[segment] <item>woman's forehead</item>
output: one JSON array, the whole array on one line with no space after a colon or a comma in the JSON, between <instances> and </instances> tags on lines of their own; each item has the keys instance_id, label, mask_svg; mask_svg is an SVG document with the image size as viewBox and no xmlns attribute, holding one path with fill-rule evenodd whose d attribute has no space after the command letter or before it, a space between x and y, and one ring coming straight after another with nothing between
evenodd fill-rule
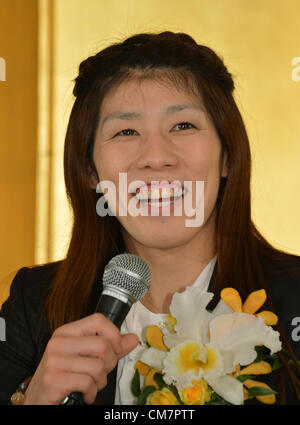
<instances>
[{"instance_id":1,"label":"woman's forehead","mask_svg":"<svg viewBox=\"0 0 300 425\"><path fill-rule=\"evenodd\" d=\"M133 98L137 93L144 97L145 93L144 87L147 87L149 95L153 94L152 87L157 93L157 89L161 89L165 92L187 98L191 99L198 104L203 105L202 96L198 89L195 88L195 83L181 78L181 81L174 79L173 80L169 74L162 74L159 76L155 74L139 77L135 76L131 76L123 80L108 91L104 97L102 102L101 109L105 108L109 104L122 101L124 104L132 102Z\"/></svg>"}]
</instances>

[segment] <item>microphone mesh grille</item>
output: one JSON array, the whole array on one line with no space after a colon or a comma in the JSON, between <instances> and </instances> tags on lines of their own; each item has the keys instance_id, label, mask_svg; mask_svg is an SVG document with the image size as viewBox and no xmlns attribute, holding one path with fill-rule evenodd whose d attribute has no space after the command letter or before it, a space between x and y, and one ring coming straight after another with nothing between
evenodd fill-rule
<instances>
[{"instance_id":1,"label":"microphone mesh grille","mask_svg":"<svg viewBox=\"0 0 300 425\"><path fill-rule=\"evenodd\" d=\"M138 256L131 254L126 253L120 254L112 258L104 270L103 279L103 284L104 288L108 285L117 288L121 288L126 291L136 300L142 299L150 287L151 279L151 273L150 268L147 263ZM131 275L132 272L136 275Z\"/></svg>"}]
</instances>

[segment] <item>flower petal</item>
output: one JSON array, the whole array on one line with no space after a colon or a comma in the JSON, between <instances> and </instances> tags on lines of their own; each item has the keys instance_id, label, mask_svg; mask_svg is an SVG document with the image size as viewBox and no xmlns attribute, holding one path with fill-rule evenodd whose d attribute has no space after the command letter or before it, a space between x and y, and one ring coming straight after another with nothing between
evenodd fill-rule
<instances>
[{"instance_id":1,"label":"flower petal","mask_svg":"<svg viewBox=\"0 0 300 425\"><path fill-rule=\"evenodd\" d=\"M270 386L263 382L255 381L256 380L246 379L248 380L244 381L244 385L249 389L255 387L262 387L271 390ZM261 396L257 395L255 397L260 401L263 403L268 404L273 404L276 402L276 398L275 394L268 394L270 395L265 395Z\"/></svg>"},{"instance_id":2,"label":"flower petal","mask_svg":"<svg viewBox=\"0 0 300 425\"><path fill-rule=\"evenodd\" d=\"M230 403L236 405L242 405L244 400L243 384L237 380L237 379L227 375L215 378L211 377L205 377L205 379L217 394Z\"/></svg>"},{"instance_id":3,"label":"flower petal","mask_svg":"<svg viewBox=\"0 0 300 425\"><path fill-rule=\"evenodd\" d=\"M248 296L245 302L243 303L242 310L245 313L252 314L254 313L265 303L266 299L266 291L263 289L255 291L254 291L248 295Z\"/></svg>"},{"instance_id":4,"label":"flower petal","mask_svg":"<svg viewBox=\"0 0 300 425\"><path fill-rule=\"evenodd\" d=\"M144 363L150 366L159 370L162 370L163 366L163 361L167 354L167 352L165 351L158 350L155 348L151 347L146 349L145 349L140 356L139 360Z\"/></svg>"},{"instance_id":5,"label":"flower petal","mask_svg":"<svg viewBox=\"0 0 300 425\"><path fill-rule=\"evenodd\" d=\"M234 359L232 351L228 351L224 350L225 351L220 351L221 359L222 357L223 367L223 373L226 374L232 373L235 371L236 367L234 364L233 359Z\"/></svg>"},{"instance_id":6,"label":"flower petal","mask_svg":"<svg viewBox=\"0 0 300 425\"><path fill-rule=\"evenodd\" d=\"M164 341L164 335L161 329L156 325L152 325L147 327L145 337L146 335L146 340L150 346L163 351L168 351L168 348L165 346Z\"/></svg>"},{"instance_id":7,"label":"flower petal","mask_svg":"<svg viewBox=\"0 0 300 425\"><path fill-rule=\"evenodd\" d=\"M268 374L272 372L272 368L270 364L264 361L259 361L261 362L253 363L240 370L239 375L247 374L248 375L253 375L251 374L257 375L264 374Z\"/></svg>"},{"instance_id":8,"label":"flower petal","mask_svg":"<svg viewBox=\"0 0 300 425\"><path fill-rule=\"evenodd\" d=\"M205 291L198 289L200 288L190 286L186 288L184 292L174 294L170 308L171 315L176 318L177 322L175 326L175 331L177 332L176 343L177 345L180 337L181 340L187 340L191 339L196 340L203 344L208 343L208 324L213 315L206 310L206 307L214 295ZM164 339L165 344L170 348L171 348L175 345L174 338L166 335Z\"/></svg>"},{"instance_id":9,"label":"flower petal","mask_svg":"<svg viewBox=\"0 0 300 425\"><path fill-rule=\"evenodd\" d=\"M223 299L220 299L218 303L212 312L213 316L216 316L222 314L227 314L232 313L235 311L227 305Z\"/></svg>"},{"instance_id":10,"label":"flower petal","mask_svg":"<svg viewBox=\"0 0 300 425\"><path fill-rule=\"evenodd\" d=\"M242 312L242 301L238 291L234 288L228 287L222 290L220 294L221 297L228 306L232 308L233 311L238 312Z\"/></svg>"},{"instance_id":11,"label":"flower petal","mask_svg":"<svg viewBox=\"0 0 300 425\"><path fill-rule=\"evenodd\" d=\"M262 317L266 325L274 326L275 325L278 323L278 319L277 315L270 311L264 311L257 313L257 317L258 316Z\"/></svg>"},{"instance_id":12,"label":"flower petal","mask_svg":"<svg viewBox=\"0 0 300 425\"><path fill-rule=\"evenodd\" d=\"M255 359L257 354L254 348L258 345L261 344L265 346L271 350L271 354L280 350L281 348L281 344L278 332L273 330L270 326L266 326L262 318L243 313L234 313L215 317L210 323L210 343L220 351L233 351L233 366L237 364L246 365L253 362Z\"/></svg>"}]
</instances>

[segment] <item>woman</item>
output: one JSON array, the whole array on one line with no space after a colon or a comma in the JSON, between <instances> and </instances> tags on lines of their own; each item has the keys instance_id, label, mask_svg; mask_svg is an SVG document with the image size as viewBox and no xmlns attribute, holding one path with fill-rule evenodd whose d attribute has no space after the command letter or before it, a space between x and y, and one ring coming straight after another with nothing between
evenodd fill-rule
<instances>
[{"instance_id":1,"label":"woman","mask_svg":"<svg viewBox=\"0 0 300 425\"><path fill-rule=\"evenodd\" d=\"M20 270L12 283L10 297L1 310L7 325L7 341L0 346L0 401L7 404L16 387L27 377L33 375L25 395L24 404L58 404L72 391L82 392L86 403L125 403L129 400L122 394L124 373L128 368L128 356L138 344L137 328L128 319L120 331L102 315L93 313L101 291L101 277L105 266L112 257L125 251L138 255L150 265L152 276L151 288L142 300L134 305L136 315L150 324L168 312L172 296L199 280L217 296L226 285L236 288L244 300L251 291L265 288L267 295L266 307L278 314L281 337L292 356L300 358L300 344L291 340L291 319L296 316L300 298L300 258L274 249L257 230L251 219L250 186L251 159L248 139L243 122L233 97L234 83L221 59L209 48L199 45L187 34L165 32L158 34L140 34L105 49L81 63L74 90L75 100L66 135L64 162L67 194L74 214L73 231L66 259L59 262ZM96 190L99 181L112 181L118 190L119 173L126 173L128 184L137 180L146 182L142 189L149 199L155 195L149 186L150 181L166 182L204 181L204 217L200 226L185 226L186 214L163 216L159 207L157 216L120 216L117 205L116 215L98 216L95 208L99 195ZM277 373L280 384L281 403L297 402L299 369L293 371L285 358L281 356L285 367ZM131 193L128 202L135 196L139 199L139 193ZM191 192L195 201L195 188Z\"/></svg>"}]
</instances>

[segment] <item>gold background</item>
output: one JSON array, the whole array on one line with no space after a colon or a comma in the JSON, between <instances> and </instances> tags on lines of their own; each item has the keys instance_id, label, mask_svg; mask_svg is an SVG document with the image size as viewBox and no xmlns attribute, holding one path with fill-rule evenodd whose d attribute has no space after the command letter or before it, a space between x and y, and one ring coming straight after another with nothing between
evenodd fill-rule
<instances>
[{"instance_id":1,"label":"gold background","mask_svg":"<svg viewBox=\"0 0 300 425\"><path fill-rule=\"evenodd\" d=\"M192 0L98 0L0 0L0 56L6 60L6 81L0 81L0 170L1 198L0 221L1 238L0 253L0 303L7 297L9 285L14 274L21 267L62 258L68 244L71 219L66 201L63 175L62 154L66 126L73 101L72 90L80 61L112 43L139 32L171 30L190 34L198 43L208 45L224 58L225 63L234 76L236 85L236 98L249 133L253 161L252 180L253 219L264 235L274 245L291 253L300 254L300 201L299 197L300 187L300 58L300 33L299 28L300 0Z\"/></svg>"}]
</instances>

